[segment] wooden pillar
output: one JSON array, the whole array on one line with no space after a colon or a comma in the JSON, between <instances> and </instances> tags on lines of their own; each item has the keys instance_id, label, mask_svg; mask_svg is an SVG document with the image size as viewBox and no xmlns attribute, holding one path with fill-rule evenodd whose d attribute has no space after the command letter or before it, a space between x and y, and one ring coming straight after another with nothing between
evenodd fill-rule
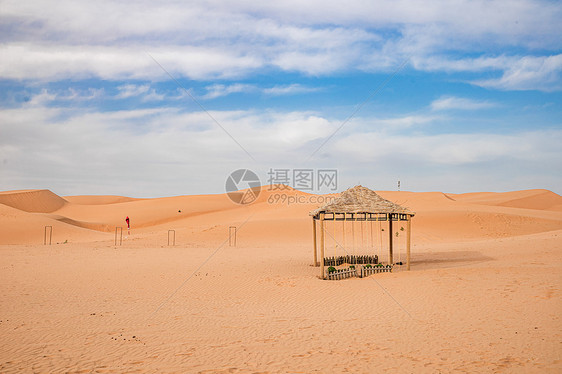
<instances>
[{"instance_id":1,"label":"wooden pillar","mask_svg":"<svg viewBox=\"0 0 562 374\"><path fill-rule=\"evenodd\" d=\"M347 213L344 213L343 228L343 253L344 257L346 252L347 254L346 234L346 221Z\"/></svg>"},{"instance_id":2,"label":"wooden pillar","mask_svg":"<svg viewBox=\"0 0 562 374\"><path fill-rule=\"evenodd\" d=\"M374 246L373 235L373 223L372 218L371 216L369 221L370 231L370 247L374 252L375 244Z\"/></svg>"},{"instance_id":3,"label":"wooden pillar","mask_svg":"<svg viewBox=\"0 0 562 374\"><path fill-rule=\"evenodd\" d=\"M343 227L342 235L343 239L343 249L342 254L344 257L347 252L347 245L345 242L345 221L347 218L347 213L344 213L343 215L343 219L342 223Z\"/></svg>"},{"instance_id":4,"label":"wooden pillar","mask_svg":"<svg viewBox=\"0 0 562 374\"><path fill-rule=\"evenodd\" d=\"M320 213L320 255L321 253L320 259L321 275L321 279L324 279L324 228L324 213Z\"/></svg>"},{"instance_id":5,"label":"wooden pillar","mask_svg":"<svg viewBox=\"0 0 562 374\"><path fill-rule=\"evenodd\" d=\"M363 221L360 221L361 229L361 253L359 254L360 256L365 254L364 239Z\"/></svg>"},{"instance_id":6,"label":"wooden pillar","mask_svg":"<svg viewBox=\"0 0 562 374\"><path fill-rule=\"evenodd\" d=\"M313 216L312 218L313 232L313 238L314 256L314 265L315 267L319 266L317 258L317 244L316 225L316 221Z\"/></svg>"},{"instance_id":7,"label":"wooden pillar","mask_svg":"<svg viewBox=\"0 0 562 374\"><path fill-rule=\"evenodd\" d=\"M406 253L407 259L406 258L407 263L407 269L409 272L410 268L410 257L411 237L411 217L409 214L407 217L407 242L406 247L407 255Z\"/></svg>"},{"instance_id":8,"label":"wooden pillar","mask_svg":"<svg viewBox=\"0 0 562 374\"><path fill-rule=\"evenodd\" d=\"M389 233L389 264L392 265L393 265L393 231L392 225L393 227L392 220L392 214L390 213L389 212L388 217L389 227L388 225Z\"/></svg>"},{"instance_id":9,"label":"wooden pillar","mask_svg":"<svg viewBox=\"0 0 562 374\"><path fill-rule=\"evenodd\" d=\"M355 256L355 227L357 216L352 213L352 250L352 256Z\"/></svg>"}]
</instances>

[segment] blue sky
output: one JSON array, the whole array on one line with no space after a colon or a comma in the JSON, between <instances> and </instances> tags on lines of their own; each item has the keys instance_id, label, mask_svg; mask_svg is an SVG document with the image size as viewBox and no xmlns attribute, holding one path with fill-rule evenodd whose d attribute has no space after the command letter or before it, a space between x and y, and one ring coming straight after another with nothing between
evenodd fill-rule
<instances>
[{"instance_id":1,"label":"blue sky","mask_svg":"<svg viewBox=\"0 0 562 374\"><path fill-rule=\"evenodd\" d=\"M117 194L146 197L223 192L228 173L240 168L253 169L266 184L269 169L337 169L339 191L360 183L376 190L394 190L399 179L403 190L452 192L491 191L544 188L562 193L562 25L562 4L554 1L377 1L340 1L280 1L273 3L250 1L120 2L0 1L0 190L48 188L59 194Z\"/></svg>"}]
</instances>

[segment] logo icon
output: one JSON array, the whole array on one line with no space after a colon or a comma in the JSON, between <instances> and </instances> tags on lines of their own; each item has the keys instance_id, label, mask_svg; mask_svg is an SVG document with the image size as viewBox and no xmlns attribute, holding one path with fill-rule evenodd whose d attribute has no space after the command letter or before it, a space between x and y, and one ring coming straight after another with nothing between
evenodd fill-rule
<instances>
[{"instance_id":1,"label":"logo icon","mask_svg":"<svg viewBox=\"0 0 562 374\"><path fill-rule=\"evenodd\" d=\"M244 204L249 204L255 201L259 196L261 189L261 183L258 176L252 171L248 169L238 169L230 174L226 180L225 189L230 199L235 203L243 205Z\"/></svg>"}]
</instances>

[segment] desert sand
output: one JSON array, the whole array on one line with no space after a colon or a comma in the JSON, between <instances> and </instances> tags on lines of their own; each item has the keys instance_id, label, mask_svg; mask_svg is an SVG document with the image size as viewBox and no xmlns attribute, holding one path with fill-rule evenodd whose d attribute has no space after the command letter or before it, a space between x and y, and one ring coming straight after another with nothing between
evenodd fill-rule
<instances>
[{"instance_id":1,"label":"desert sand","mask_svg":"<svg viewBox=\"0 0 562 374\"><path fill-rule=\"evenodd\" d=\"M0 372L79 373L168 372L191 373L298 373L453 372L562 373L562 297L562 197L548 190L457 194L377 191L381 196L416 211L412 224L412 271L396 268L395 272L337 281L320 280L313 264L312 229L308 212L323 204L308 202L293 204L270 202L277 192L309 199L307 194L294 190L272 191L265 190L253 205L235 206L225 194L142 199L114 196L59 196L48 190L10 191L0 193ZM131 234L124 228L122 245L115 245L115 226L125 227L125 216L131 217ZM238 226L236 247L228 245L228 226ZM52 226L52 245L44 245L44 226ZM175 245L168 245L168 230L175 230Z\"/></svg>"}]
</instances>

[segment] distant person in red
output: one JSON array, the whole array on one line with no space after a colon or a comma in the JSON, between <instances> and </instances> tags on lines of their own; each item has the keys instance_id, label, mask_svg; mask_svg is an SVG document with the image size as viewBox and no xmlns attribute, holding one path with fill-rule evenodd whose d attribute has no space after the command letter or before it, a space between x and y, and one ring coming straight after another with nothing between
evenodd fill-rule
<instances>
[{"instance_id":1,"label":"distant person in red","mask_svg":"<svg viewBox=\"0 0 562 374\"><path fill-rule=\"evenodd\" d=\"M128 216L127 216L125 220L127 224L127 227L130 235L130 220Z\"/></svg>"}]
</instances>

